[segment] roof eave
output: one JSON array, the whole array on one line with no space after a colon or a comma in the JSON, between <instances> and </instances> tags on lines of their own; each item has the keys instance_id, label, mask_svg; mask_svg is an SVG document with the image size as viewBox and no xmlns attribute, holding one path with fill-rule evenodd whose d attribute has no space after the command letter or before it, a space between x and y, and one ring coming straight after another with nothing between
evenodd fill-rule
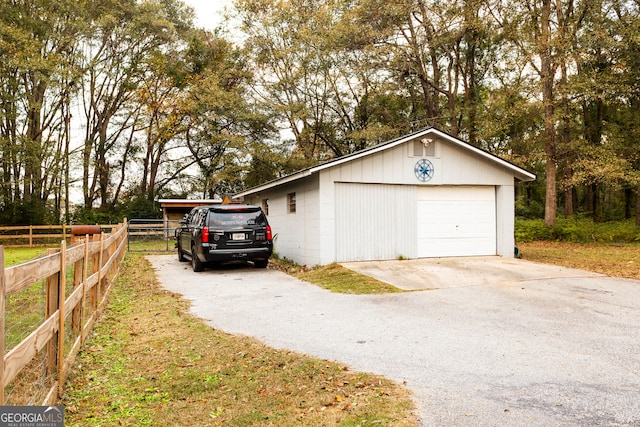
<instances>
[{"instance_id":1,"label":"roof eave","mask_svg":"<svg viewBox=\"0 0 640 427\"><path fill-rule=\"evenodd\" d=\"M493 162L497 163L510 170L513 174L515 179L524 182L534 181L536 179L536 175L497 156L463 141L439 130L431 127L428 131L435 133L453 143L461 147L471 151Z\"/></svg>"},{"instance_id":2,"label":"roof eave","mask_svg":"<svg viewBox=\"0 0 640 427\"><path fill-rule=\"evenodd\" d=\"M233 195L234 199L257 193L278 186L309 176L313 174L313 168L309 168L292 174L282 178L272 181L266 183L258 186L253 187Z\"/></svg>"}]
</instances>

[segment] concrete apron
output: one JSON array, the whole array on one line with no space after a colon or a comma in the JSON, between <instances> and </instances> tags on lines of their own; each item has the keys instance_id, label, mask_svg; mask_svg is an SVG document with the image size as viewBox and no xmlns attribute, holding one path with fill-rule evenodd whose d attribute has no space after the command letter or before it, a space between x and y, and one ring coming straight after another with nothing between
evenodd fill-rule
<instances>
[{"instance_id":1,"label":"concrete apron","mask_svg":"<svg viewBox=\"0 0 640 427\"><path fill-rule=\"evenodd\" d=\"M367 261L339 263L344 267L374 278L404 290L424 290L514 283L522 281L540 280L564 277L584 278L589 277L603 277L603 275L586 271L538 263L519 259L493 256L483 257L465 257L431 258L408 260Z\"/></svg>"}]
</instances>

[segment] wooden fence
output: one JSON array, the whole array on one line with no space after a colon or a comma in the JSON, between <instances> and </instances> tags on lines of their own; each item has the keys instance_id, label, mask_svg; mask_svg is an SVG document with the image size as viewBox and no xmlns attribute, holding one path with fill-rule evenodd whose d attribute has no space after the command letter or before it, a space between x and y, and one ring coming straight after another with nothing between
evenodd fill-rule
<instances>
[{"instance_id":1,"label":"wooden fence","mask_svg":"<svg viewBox=\"0 0 640 427\"><path fill-rule=\"evenodd\" d=\"M31 225L27 226L4 226L0 227L0 240L1 244L13 246L30 246L46 244L53 242L57 243L61 240L69 240L72 236L72 231L73 226L69 225ZM110 224L104 225L97 225L106 232L111 230L118 225Z\"/></svg>"},{"instance_id":2,"label":"wooden fence","mask_svg":"<svg viewBox=\"0 0 640 427\"><path fill-rule=\"evenodd\" d=\"M62 239L68 242L73 238L76 226L66 225L41 225L37 226L0 226L0 244L8 247L19 246L26 246L30 247L51 244L57 245ZM143 242L154 240L165 242L165 248L158 247L153 249L166 251L170 249L169 241L174 239L175 231L180 225L178 220L131 219L126 222L128 227L128 238L133 242ZM102 224L94 226L105 232L111 231L117 225L109 224Z\"/></svg>"},{"instance_id":3,"label":"wooden fence","mask_svg":"<svg viewBox=\"0 0 640 427\"><path fill-rule=\"evenodd\" d=\"M4 248L0 246L0 265L4 268L0 278L0 342L4 352L4 359L0 366L0 404L25 405L37 404L48 405L54 404L61 395L64 382L79 350L105 306L109 292L127 248L127 224L115 225L110 234L88 235L68 245L66 240L62 240L59 249L49 250L46 256L18 265L5 268L4 257ZM14 345L10 337L15 333L15 329L27 329L23 327L14 328L7 324L9 315L7 308L17 300L26 307L28 301L43 293L39 290L25 297L16 298L19 293L28 291L34 287L44 286L44 314L31 331L21 331L19 336L27 335ZM32 393L23 390L32 381L37 382L40 393L35 399ZM6 390L11 389L11 400L7 402ZM26 313L25 307L17 310Z\"/></svg>"}]
</instances>

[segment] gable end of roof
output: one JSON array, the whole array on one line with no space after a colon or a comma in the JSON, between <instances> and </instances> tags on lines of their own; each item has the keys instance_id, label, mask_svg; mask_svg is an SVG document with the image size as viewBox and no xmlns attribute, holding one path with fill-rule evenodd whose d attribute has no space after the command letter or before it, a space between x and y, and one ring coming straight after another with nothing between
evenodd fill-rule
<instances>
[{"instance_id":1,"label":"gable end of roof","mask_svg":"<svg viewBox=\"0 0 640 427\"><path fill-rule=\"evenodd\" d=\"M456 137L432 127L428 127L419 131L358 151L354 153L330 160L308 168L298 171L286 176L245 190L233 196L237 198L256 193L312 175L326 169L333 167L392 148L405 143L414 139L433 134L453 144L480 156L509 170L513 173L515 179L524 182L532 181L536 179L536 175L505 160L489 152L474 146Z\"/></svg>"}]
</instances>

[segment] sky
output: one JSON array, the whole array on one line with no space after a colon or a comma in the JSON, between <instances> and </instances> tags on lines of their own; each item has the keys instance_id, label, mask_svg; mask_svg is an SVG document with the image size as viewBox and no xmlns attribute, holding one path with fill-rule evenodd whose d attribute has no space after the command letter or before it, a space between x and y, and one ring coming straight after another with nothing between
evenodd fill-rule
<instances>
[{"instance_id":1,"label":"sky","mask_svg":"<svg viewBox=\"0 0 640 427\"><path fill-rule=\"evenodd\" d=\"M181 0L186 4L195 10L197 26L212 30L222 21L222 12L225 6L229 6L232 4L232 0Z\"/></svg>"}]
</instances>

